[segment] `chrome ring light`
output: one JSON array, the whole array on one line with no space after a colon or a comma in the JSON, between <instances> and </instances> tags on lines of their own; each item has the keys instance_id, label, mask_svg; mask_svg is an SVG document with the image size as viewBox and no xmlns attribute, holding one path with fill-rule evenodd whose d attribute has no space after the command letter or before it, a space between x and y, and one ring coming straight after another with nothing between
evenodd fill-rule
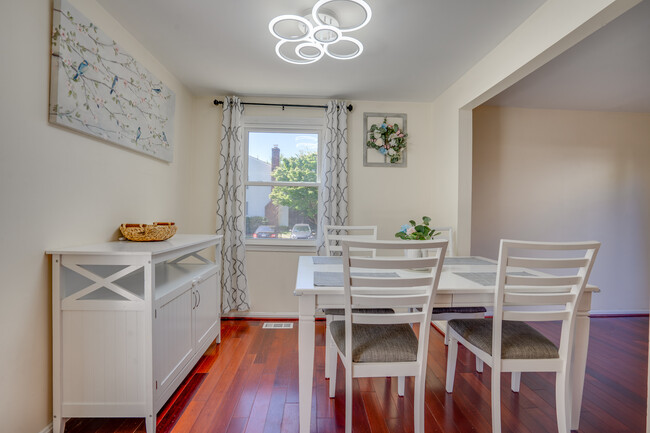
<instances>
[{"instance_id":1,"label":"chrome ring light","mask_svg":"<svg viewBox=\"0 0 650 433\"><path fill-rule=\"evenodd\" d=\"M303 17L296 15L281 15L271 20L269 24L269 30L273 36L280 40L276 45L276 53L282 60L294 64L310 64L319 60L326 54L333 59L348 60L358 57L363 51L363 46L359 40L342 34L357 30L367 25L371 18L371 10L369 6L364 0L319 0L313 7L310 15ZM346 27L339 27L337 17L329 10L322 7L339 1L344 1L359 6L363 11L364 17L360 23ZM356 50L350 54L338 54L332 51L332 47L345 42L356 45ZM296 34L281 35L281 25L294 21L298 30ZM295 48L295 59L286 50L282 52L283 45L288 42L299 43Z\"/></svg>"},{"instance_id":2,"label":"chrome ring light","mask_svg":"<svg viewBox=\"0 0 650 433\"><path fill-rule=\"evenodd\" d=\"M355 58L359 56L363 51L363 46L360 41L354 38L343 36L336 43L345 42L349 42L357 46L357 50L349 55L335 54L330 51L331 47L337 44L329 44L325 45L324 50L327 55L332 58L342 60L347 60Z\"/></svg>"},{"instance_id":3,"label":"chrome ring light","mask_svg":"<svg viewBox=\"0 0 650 433\"><path fill-rule=\"evenodd\" d=\"M357 4L364 10L365 14L365 19L359 25L346 28L340 28L341 32L350 32L358 30L365 26L370 20L372 15L371 10L369 6L365 1L361 0L344 0L346 1ZM312 10L312 15L316 24L321 25L325 24L321 20L319 16L319 9L324 5L330 3L334 1L341 1L339 0L319 0L314 6Z\"/></svg>"}]
</instances>

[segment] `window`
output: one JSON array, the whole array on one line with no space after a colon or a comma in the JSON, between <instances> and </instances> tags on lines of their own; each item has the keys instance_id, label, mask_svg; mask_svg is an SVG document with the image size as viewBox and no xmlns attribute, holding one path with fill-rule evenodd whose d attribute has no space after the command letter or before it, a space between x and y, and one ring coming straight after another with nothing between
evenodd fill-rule
<instances>
[{"instance_id":1,"label":"window","mask_svg":"<svg viewBox=\"0 0 650 433\"><path fill-rule=\"evenodd\" d=\"M320 179L318 171L322 126L322 119L304 119L289 121L277 121L245 119L244 124L246 159L245 177L246 211L246 235L247 243L312 243L316 236Z\"/></svg>"}]
</instances>

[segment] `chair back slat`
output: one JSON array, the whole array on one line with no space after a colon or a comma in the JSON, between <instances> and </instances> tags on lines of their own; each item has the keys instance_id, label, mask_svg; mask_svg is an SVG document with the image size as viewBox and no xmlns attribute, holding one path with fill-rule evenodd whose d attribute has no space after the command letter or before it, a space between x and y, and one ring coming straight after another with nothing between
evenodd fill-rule
<instances>
[{"instance_id":1,"label":"chair back slat","mask_svg":"<svg viewBox=\"0 0 650 433\"><path fill-rule=\"evenodd\" d=\"M383 277L377 278L351 276L351 286L354 287L409 287L426 286L432 284L432 277L428 277L410 278L406 277L402 278L387 278Z\"/></svg>"},{"instance_id":2,"label":"chair back slat","mask_svg":"<svg viewBox=\"0 0 650 433\"><path fill-rule=\"evenodd\" d=\"M571 316L571 311L562 310L560 311L503 311L503 320L520 321L563 321L569 319Z\"/></svg>"},{"instance_id":3,"label":"chair back slat","mask_svg":"<svg viewBox=\"0 0 650 433\"><path fill-rule=\"evenodd\" d=\"M324 239L326 254L327 256L342 255L342 247L341 242L344 240L377 240L377 226L366 225L360 226L324 225ZM374 257L374 250L366 248L355 248L350 249L354 255L367 256Z\"/></svg>"},{"instance_id":4,"label":"chair back slat","mask_svg":"<svg viewBox=\"0 0 650 433\"><path fill-rule=\"evenodd\" d=\"M572 293L561 294L551 293L506 293L504 297L504 304L516 304L524 306L525 305L559 305L574 302L576 295Z\"/></svg>"},{"instance_id":5,"label":"chair back slat","mask_svg":"<svg viewBox=\"0 0 650 433\"><path fill-rule=\"evenodd\" d=\"M350 240L357 240L361 241L370 240L374 240L374 235L338 235L330 234L332 235L328 235L329 240L335 241Z\"/></svg>"},{"instance_id":6,"label":"chair back slat","mask_svg":"<svg viewBox=\"0 0 650 433\"><path fill-rule=\"evenodd\" d=\"M541 277L532 275L528 276L510 275L506 275L505 285L537 287L542 286L572 286L578 284L582 281L582 278L578 276L549 276Z\"/></svg>"},{"instance_id":7,"label":"chair back slat","mask_svg":"<svg viewBox=\"0 0 650 433\"><path fill-rule=\"evenodd\" d=\"M382 269L386 268L399 269L430 268L437 266L438 258L434 257L414 257L412 258L399 256L401 257L393 257L389 258L381 257L369 260L368 258L362 257L357 257L351 258L351 267L365 268Z\"/></svg>"},{"instance_id":8,"label":"chair back slat","mask_svg":"<svg viewBox=\"0 0 650 433\"><path fill-rule=\"evenodd\" d=\"M428 294L424 293L425 294L410 294L386 296L376 295L352 295L352 304L356 307L375 307L379 308L400 307L418 307L428 302Z\"/></svg>"},{"instance_id":9,"label":"chair back slat","mask_svg":"<svg viewBox=\"0 0 650 433\"><path fill-rule=\"evenodd\" d=\"M421 323L427 319L427 315L422 312L402 312L404 313L388 314L390 315L382 314L364 314L352 313L352 323L363 324L391 324L414 323Z\"/></svg>"},{"instance_id":10,"label":"chair back slat","mask_svg":"<svg viewBox=\"0 0 650 433\"><path fill-rule=\"evenodd\" d=\"M588 259L582 257L580 258L568 258L564 259L544 258L518 257L508 257L508 266L517 267L523 267L537 269L550 269L573 268L583 267L588 265Z\"/></svg>"}]
</instances>

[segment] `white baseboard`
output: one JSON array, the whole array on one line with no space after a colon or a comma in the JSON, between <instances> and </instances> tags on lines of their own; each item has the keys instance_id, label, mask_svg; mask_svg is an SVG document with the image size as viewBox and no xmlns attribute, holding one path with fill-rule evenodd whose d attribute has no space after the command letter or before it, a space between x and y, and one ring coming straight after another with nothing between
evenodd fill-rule
<instances>
[{"instance_id":1,"label":"white baseboard","mask_svg":"<svg viewBox=\"0 0 650 433\"><path fill-rule=\"evenodd\" d=\"M630 315L649 315L650 311L646 309L644 310L590 310L590 317L605 316L619 315L623 316Z\"/></svg>"},{"instance_id":2,"label":"white baseboard","mask_svg":"<svg viewBox=\"0 0 650 433\"><path fill-rule=\"evenodd\" d=\"M239 312L233 311L228 313L222 314L222 319L229 318L253 318L286 319L298 319L298 312Z\"/></svg>"},{"instance_id":3,"label":"white baseboard","mask_svg":"<svg viewBox=\"0 0 650 433\"><path fill-rule=\"evenodd\" d=\"M39 432L37 433L52 433L53 431L53 423L51 423Z\"/></svg>"}]
</instances>

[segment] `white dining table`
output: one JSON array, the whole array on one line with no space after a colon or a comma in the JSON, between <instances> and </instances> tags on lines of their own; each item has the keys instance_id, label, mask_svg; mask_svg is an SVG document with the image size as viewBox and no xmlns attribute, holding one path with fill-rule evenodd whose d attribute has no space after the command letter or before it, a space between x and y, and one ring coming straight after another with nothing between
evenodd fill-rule
<instances>
[{"instance_id":1,"label":"white dining table","mask_svg":"<svg viewBox=\"0 0 650 433\"><path fill-rule=\"evenodd\" d=\"M294 294L299 297L299 401L300 433L310 433L315 344L315 319L321 308L343 306L342 267L341 258L327 257L301 256L299 260L296 284ZM435 306L483 306L490 307L493 303L496 268L496 262L482 257L447 257L444 263L435 300ZM579 303L576 321L576 330L573 359L570 375L571 379L571 429L577 431L580 417L590 326L589 316L592 294L599 291L598 286L588 285ZM322 276L329 277L330 283Z\"/></svg>"}]
</instances>

